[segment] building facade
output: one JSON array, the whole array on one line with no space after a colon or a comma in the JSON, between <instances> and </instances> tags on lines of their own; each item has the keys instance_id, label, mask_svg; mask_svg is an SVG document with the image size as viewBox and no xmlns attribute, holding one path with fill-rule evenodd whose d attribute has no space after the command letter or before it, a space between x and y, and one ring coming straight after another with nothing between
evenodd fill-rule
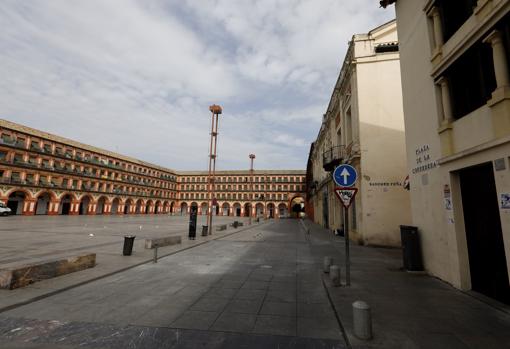
<instances>
[{"instance_id":1,"label":"building facade","mask_svg":"<svg viewBox=\"0 0 510 349\"><path fill-rule=\"evenodd\" d=\"M413 224L419 228L425 266L428 272L464 290L472 290L510 305L509 273L510 269L510 77L510 0L431 0L399 1L380 1L383 7L395 2L401 49L401 65L408 158L410 173Z\"/></svg>"},{"instance_id":2,"label":"building facade","mask_svg":"<svg viewBox=\"0 0 510 349\"><path fill-rule=\"evenodd\" d=\"M189 213L189 207L197 205L200 213L206 213L204 201L207 208L207 172L179 172L50 134L4 120L0 120L0 200L10 207L14 214L33 215L68 215ZM247 170L218 172L216 189L219 208L216 214L243 215L248 214L278 218L289 215L292 204L303 197L305 171L254 171L253 176ZM240 204L241 211L236 210Z\"/></svg>"},{"instance_id":3,"label":"building facade","mask_svg":"<svg viewBox=\"0 0 510 349\"><path fill-rule=\"evenodd\" d=\"M253 172L247 171L216 171L215 194L217 202L215 215L253 217L278 218L296 216L296 205L304 204L305 190L305 171L295 170L255 170ZM192 206L198 206L198 214L206 214L208 209L208 172L181 172L178 177L179 205L181 214L188 213Z\"/></svg>"},{"instance_id":4,"label":"building facade","mask_svg":"<svg viewBox=\"0 0 510 349\"><path fill-rule=\"evenodd\" d=\"M349 219L350 237L361 244L391 246L400 246L399 225L410 223L410 207L409 194L403 185L407 171L397 31L396 22L391 21L365 34L354 35L349 45L345 59L317 138L311 147L307 168L308 206L314 206L308 209L316 222L331 229L342 229L344 225L344 210L334 192L336 186L331 175L336 166L343 163L351 164L358 171L358 193L349 211Z\"/></svg>"}]
</instances>

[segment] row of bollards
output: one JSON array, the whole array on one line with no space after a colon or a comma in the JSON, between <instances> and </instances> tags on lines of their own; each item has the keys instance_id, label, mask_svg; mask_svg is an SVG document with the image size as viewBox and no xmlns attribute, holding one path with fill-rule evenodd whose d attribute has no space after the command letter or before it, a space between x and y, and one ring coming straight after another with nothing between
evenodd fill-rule
<instances>
[{"instance_id":1,"label":"row of bollards","mask_svg":"<svg viewBox=\"0 0 510 349\"><path fill-rule=\"evenodd\" d=\"M352 303L353 315L353 331L355 336L364 340L368 340L372 338L372 332L371 309L368 303L359 300ZM324 257L323 267L324 273L328 273L331 281L332 285L336 287L341 286L341 274L339 265L333 265L333 258L329 256Z\"/></svg>"}]
</instances>

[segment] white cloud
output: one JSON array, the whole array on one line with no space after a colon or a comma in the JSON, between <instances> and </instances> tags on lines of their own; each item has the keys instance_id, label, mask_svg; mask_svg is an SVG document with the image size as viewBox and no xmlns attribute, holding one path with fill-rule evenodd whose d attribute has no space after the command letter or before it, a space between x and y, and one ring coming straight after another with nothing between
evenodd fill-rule
<instances>
[{"instance_id":1,"label":"white cloud","mask_svg":"<svg viewBox=\"0 0 510 349\"><path fill-rule=\"evenodd\" d=\"M244 168L248 153L257 152L257 164L266 168L304 168L309 144L315 137L339 70L348 40L353 33L367 31L391 17L391 12L378 9L377 2L372 0L342 1L335 0L181 1L146 0L26 1L5 0L0 3L0 77L0 117L177 169L205 169L207 163L209 115L208 105L219 102L224 108L220 130L219 160L224 168Z\"/></svg>"}]
</instances>

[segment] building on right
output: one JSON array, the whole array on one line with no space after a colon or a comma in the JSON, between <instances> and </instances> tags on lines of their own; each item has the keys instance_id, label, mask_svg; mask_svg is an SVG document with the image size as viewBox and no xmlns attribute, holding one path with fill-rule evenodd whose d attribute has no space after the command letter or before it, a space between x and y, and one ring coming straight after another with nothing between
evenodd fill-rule
<instances>
[{"instance_id":1,"label":"building on right","mask_svg":"<svg viewBox=\"0 0 510 349\"><path fill-rule=\"evenodd\" d=\"M407 161L410 172L412 219L421 232L422 252L426 271L464 290L470 290L510 305L509 273L510 269L510 108L510 0L422 0L408 1L386 0L379 3L384 7L395 3L399 32L401 72L406 134Z\"/></svg>"}]
</instances>

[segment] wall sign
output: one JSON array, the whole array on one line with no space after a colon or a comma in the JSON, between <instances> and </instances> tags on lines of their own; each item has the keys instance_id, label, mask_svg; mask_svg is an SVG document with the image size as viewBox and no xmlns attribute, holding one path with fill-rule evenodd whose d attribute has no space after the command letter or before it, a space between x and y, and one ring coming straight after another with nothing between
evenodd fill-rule
<instances>
[{"instance_id":1,"label":"wall sign","mask_svg":"<svg viewBox=\"0 0 510 349\"><path fill-rule=\"evenodd\" d=\"M430 170L438 166L437 161L433 161L430 156L430 148L428 144L425 144L416 149L415 150L416 162L416 166L412 169L412 173L414 174Z\"/></svg>"}]
</instances>

